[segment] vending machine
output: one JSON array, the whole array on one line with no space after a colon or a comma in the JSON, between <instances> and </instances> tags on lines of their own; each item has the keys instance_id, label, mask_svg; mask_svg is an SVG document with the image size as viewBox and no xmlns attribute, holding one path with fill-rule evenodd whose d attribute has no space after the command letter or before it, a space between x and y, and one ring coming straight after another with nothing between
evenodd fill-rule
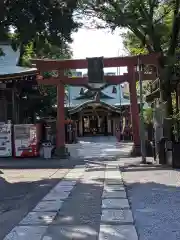
<instances>
[{"instance_id":1,"label":"vending machine","mask_svg":"<svg viewBox=\"0 0 180 240\"><path fill-rule=\"evenodd\" d=\"M12 125L10 123L6 124L4 123L0 123L0 157L11 157L12 155Z\"/></svg>"},{"instance_id":2,"label":"vending machine","mask_svg":"<svg viewBox=\"0 0 180 240\"><path fill-rule=\"evenodd\" d=\"M17 124L19 125L14 125L14 157L35 157L39 156L40 152L40 135L40 125L32 124Z\"/></svg>"}]
</instances>

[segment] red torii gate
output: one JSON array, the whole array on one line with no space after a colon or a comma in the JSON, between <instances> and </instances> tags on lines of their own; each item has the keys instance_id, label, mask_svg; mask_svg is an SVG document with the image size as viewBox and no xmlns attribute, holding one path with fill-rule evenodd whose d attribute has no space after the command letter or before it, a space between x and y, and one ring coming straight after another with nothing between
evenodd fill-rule
<instances>
[{"instance_id":1,"label":"red torii gate","mask_svg":"<svg viewBox=\"0 0 180 240\"><path fill-rule=\"evenodd\" d=\"M65 120L64 107L64 85L84 86L88 86L88 78L86 77L70 78L72 77L65 76L64 71L71 69L83 69L88 68L88 63L86 59L55 60L43 59L32 60L32 63L36 64L37 69L38 69L40 74L37 78L38 84L49 85L53 85L57 86L57 127L56 144L57 154L61 156L65 154L65 133L64 124ZM137 100L136 86L136 82L138 78L138 72L136 71L136 67L138 64L138 56L132 56L131 57L127 57L103 58L104 68L113 67L121 67L126 66L128 70L127 74L116 76L104 76L106 84L111 85L115 85L120 84L124 82L128 82L130 91L131 114L133 135L134 149L137 149L139 153L140 146L139 127L139 110ZM149 55L140 55L142 65L152 65L158 66L158 61L159 55L154 53ZM157 75L153 73L147 74L142 73L142 80L155 80L156 76ZM48 78L42 78L43 73L48 71L54 71L58 72L57 76Z\"/></svg>"}]
</instances>

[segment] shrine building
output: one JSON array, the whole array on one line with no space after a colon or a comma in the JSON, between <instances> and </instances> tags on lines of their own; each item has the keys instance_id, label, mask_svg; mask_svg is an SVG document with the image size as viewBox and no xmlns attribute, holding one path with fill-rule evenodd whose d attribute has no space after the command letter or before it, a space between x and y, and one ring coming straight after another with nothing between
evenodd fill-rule
<instances>
[{"instance_id":1,"label":"shrine building","mask_svg":"<svg viewBox=\"0 0 180 240\"><path fill-rule=\"evenodd\" d=\"M77 136L82 137L82 136L103 135L108 136L106 135L116 136L120 133L122 139L132 140L131 112L130 114L130 103L129 84L127 83L116 85L111 85L98 92L79 86L68 86L66 93L65 107L68 109L69 116L72 120L76 121L77 131ZM83 76L81 72L74 73L79 77ZM105 73L105 75L115 75L115 73Z\"/></svg>"}]
</instances>

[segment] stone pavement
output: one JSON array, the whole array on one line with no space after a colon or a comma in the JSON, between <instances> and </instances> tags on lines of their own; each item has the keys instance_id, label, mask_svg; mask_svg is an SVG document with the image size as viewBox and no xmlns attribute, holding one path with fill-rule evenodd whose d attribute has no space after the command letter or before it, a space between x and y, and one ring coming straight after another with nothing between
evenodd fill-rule
<instances>
[{"instance_id":1,"label":"stone pavement","mask_svg":"<svg viewBox=\"0 0 180 240\"><path fill-rule=\"evenodd\" d=\"M113 240L136 240L138 239L135 228L133 223L133 219L129 204L123 184L119 168L116 162L109 163L98 161L94 161L94 163L87 162L86 164L77 166L68 173L36 206L25 218L21 220L19 224L3 239L6 240L17 240L26 239L41 240L54 240L59 239L63 240L74 239L86 239L93 240L98 239L102 240L106 239Z\"/></svg>"},{"instance_id":2,"label":"stone pavement","mask_svg":"<svg viewBox=\"0 0 180 240\"><path fill-rule=\"evenodd\" d=\"M76 149L71 149L81 160L72 160L76 164L75 168L70 168L64 175L63 179L45 193L29 211L28 213L23 215L17 223L10 230L8 235L0 239L1 240L60 240L79 240L83 239L92 240L117 240L176 240L180 239L180 172L157 165L139 165L141 158L128 158L127 155L129 147L120 145L122 155L119 158L119 153L116 149L116 143L103 141L97 138L92 140L87 139L79 142ZM53 175L57 182L58 168ZM105 146L105 156L102 154ZM66 170L61 169L61 174ZM53 170L46 170L51 172Z\"/></svg>"},{"instance_id":3,"label":"stone pavement","mask_svg":"<svg viewBox=\"0 0 180 240\"><path fill-rule=\"evenodd\" d=\"M32 158L28 159L16 159L0 158L0 168L5 169L45 169L50 168L54 169L63 168L70 168L76 164L82 163L84 159L103 158L112 158L120 156L128 156L132 148L132 142L120 142L122 143L117 142L116 138L112 136L97 136L93 137L87 137L79 138L77 144L67 144L68 151L70 152L70 159L56 159L52 159L48 160Z\"/></svg>"},{"instance_id":4,"label":"stone pavement","mask_svg":"<svg viewBox=\"0 0 180 240\"><path fill-rule=\"evenodd\" d=\"M180 171L157 166L139 165L140 158L121 158L116 160L104 159L98 159L85 159L83 164L78 164L74 169L70 170L62 180L46 195L40 201L19 223L3 240L20 240L24 239L47 240L68 240L73 239L102 240L104 239L117 240L163 240L180 240Z\"/></svg>"},{"instance_id":5,"label":"stone pavement","mask_svg":"<svg viewBox=\"0 0 180 240\"><path fill-rule=\"evenodd\" d=\"M66 168L61 169L35 169L31 170L27 169L4 169L0 170L0 239L2 240L7 233L15 226L19 223L26 214L33 209L36 204L66 175L70 170Z\"/></svg>"},{"instance_id":6,"label":"stone pavement","mask_svg":"<svg viewBox=\"0 0 180 240\"><path fill-rule=\"evenodd\" d=\"M139 240L176 240L180 239L180 171L162 167L160 166L150 166L128 165L126 160L124 160L124 165L122 161L121 162L123 179L126 186L128 198L131 206L132 210L137 231L139 236Z\"/></svg>"},{"instance_id":7,"label":"stone pavement","mask_svg":"<svg viewBox=\"0 0 180 240\"><path fill-rule=\"evenodd\" d=\"M76 158L80 158L84 159L84 158L88 159L99 158L112 158L120 156L127 156L129 155L132 148L132 142L117 142L117 139L113 136L97 136L93 137L83 137L78 139L78 143L76 144L71 144L67 145L70 153L71 157Z\"/></svg>"}]
</instances>

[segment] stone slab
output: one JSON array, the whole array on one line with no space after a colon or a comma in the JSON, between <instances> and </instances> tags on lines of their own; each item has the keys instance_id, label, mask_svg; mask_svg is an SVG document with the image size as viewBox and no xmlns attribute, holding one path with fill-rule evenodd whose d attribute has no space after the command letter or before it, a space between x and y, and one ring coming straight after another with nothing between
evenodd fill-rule
<instances>
[{"instance_id":1,"label":"stone slab","mask_svg":"<svg viewBox=\"0 0 180 240\"><path fill-rule=\"evenodd\" d=\"M62 226L50 226L50 227L42 239L43 240L79 240L83 239L90 240L97 240L98 238L98 233L95 229L90 226L86 225L66 225Z\"/></svg>"},{"instance_id":2,"label":"stone slab","mask_svg":"<svg viewBox=\"0 0 180 240\"><path fill-rule=\"evenodd\" d=\"M57 212L61 207L63 203L64 202L60 200L56 200L54 201L41 201L33 210L33 212L55 212L53 211Z\"/></svg>"},{"instance_id":3,"label":"stone slab","mask_svg":"<svg viewBox=\"0 0 180 240\"><path fill-rule=\"evenodd\" d=\"M102 202L102 208L110 208L108 209L115 208L119 209L126 208L130 208L129 203L127 199L103 199Z\"/></svg>"},{"instance_id":4,"label":"stone slab","mask_svg":"<svg viewBox=\"0 0 180 240\"><path fill-rule=\"evenodd\" d=\"M48 225L52 223L56 215L56 212L30 212L20 223L20 225Z\"/></svg>"},{"instance_id":5,"label":"stone slab","mask_svg":"<svg viewBox=\"0 0 180 240\"><path fill-rule=\"evenodd\" d=\"M45 226L18 226L14 228L3 240L41 240L43 235L45 234L47 227Z\"/></svg>"},{"instance_id":6,"label":"stone slab","mask_svg":"<svg viewBox=\"0 0 180 240\"><path fill-rule=\"evenodd\" d=\"M123 182L121 178L116 179L112 179L108 178L110 179L105 179L105 184L112 185L116 185L123 184Z\"/></svg>"},{"instance_id":7,"label":"stone slab","mask_svg":"<svg viewBox=\"0 0 180 240\"><path fill-rule=\"evenodd\" d=\"M76 183L76 181L63 180L59 182L55 187L69 186L74 186ZM65 179L66 179L66 178L65 177Z\"/></svg>"},{"instance_id":8,"label":"stone slab","mask_svg":"<svg viewBox=\"0 0 180 240\"><path fill-rule=\"evenodd\" d=\"M59 200L63 200L67 198L69 196L70 192L62 192L58 193L60 192L54 192L53 190L51 191L50 192L50 193L46 195L43 199L43 201L50 201Z\"/></svg>"},{"instance_id":9,"label":"stone slab","mask_svg":"<svg viewBox=\"0 0 180 240\"><path fill-rule=\"evenodd\" d=\"M125 191L124 185L123 184L113 185L105 184L104 187L104 191L110 192L111 191Z\"/></svg>"},{"instance_id":10,"label":"stone slab","mask_svg":"<svg viewBox=\"0 0 180 240\"><path fill-rule=\"evenodd\" d=\"M102 212L101 221L104 222L122 223L133 223L133 219L131 210L127 209L116 210L112 209L103 209Z\"/></svg>"},{"instance_id":11,"label":"stone slab","mask_svg":"<svg viewBox=\"0 0 180 240\"><path fill-rule=\"evenodd\" d=\"M58 186L54 187L51 191L51 192L58 193L64 192L68 192L73 191L71 190L75 187L73 186Z\"/></svg>"},{"instance_id":12,"label":"stone slab","mask_svg":"<svg viewBox=\"0 0 180 240\"><path fill-rule=\"evenodd\" d=\"M99 240L138 240L138 237L134 226L132 225L122 225L116 226L118 225L101 225L100 228Z\"/></svg>"},{"instance_id":13,"label":"stone slab","mask_svg":"<svg viewBox=\"0 0 180 240\"><path fill-rule=\"evenodd\" d=\"M103 198L126 198L126 192L124 191L103 191L102 199Z\"/></svg>"}]
</instances>

